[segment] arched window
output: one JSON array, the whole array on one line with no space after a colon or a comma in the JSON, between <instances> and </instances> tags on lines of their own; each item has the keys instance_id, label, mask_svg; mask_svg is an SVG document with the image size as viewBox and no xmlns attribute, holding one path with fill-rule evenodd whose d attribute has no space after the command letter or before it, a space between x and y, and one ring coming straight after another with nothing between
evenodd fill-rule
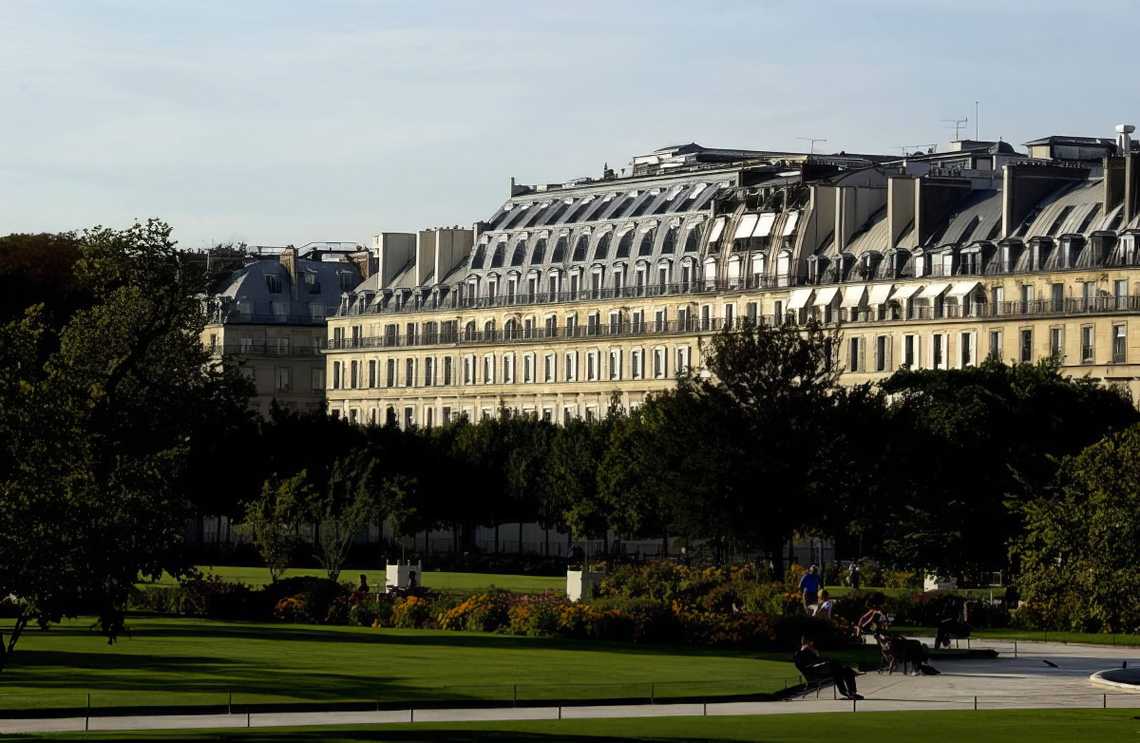
<instances>
[{"instance_id":1,"label":"arched window","mask_svg":"<svg viewBox=\"0 0 1140 743\"><path fill-rule=\"evenodd\" d=\"M661 255L671 255L675 253L677 232L679 227L675 225L668 228L662 242Z\"/></svg>"},{"instance_id":2,"label":"arched window","mask_svg":"<svg viewBox=\"0 0 1140 743\"><path fill-rule=\"evenodd\" d=\"M656 228L651 228L642 234L641 241L639 247L638 255L642 257L652 256L653 252L656 235Z\"/></svg>"},{"instance_id":3,"label":"arched window","mask_svg":"<svg viewBox=\"0 0 1140 743\"><path fill-rule=\"evenodd\" d=\"M541 237L536 240L532 253L530 261L530 265L539 265L544 262L547 244L547 238Z\"/></svg>"},{"instance_id":4,"label":"arched window","mask_svg":"<svg viewBox=\"0 0 1140 743\"><path fill-rule=\"evenodd\" d=\"M685 242L684 253L695 253L699 252L700 243L703 227L700 225L690 228Z\"/></svg>"},{"instance_id":5,"label":"arched window","mask_svg":"<svg viewBox=\"0 0 1140 743\"><path fill-rule=\"evenodd\" d=\"M504 325L504 339L511 340L516 337L517 333L516 322L512 319L508 319Z\"/></svg>"},{"instance_id":6,"label":"arched window","mask_svg":"<svg viewBox=\"0 0 1140 743\"><path fill-rule=\"evenodd\" d=\"M493 268L502 267L505 256L505 249L506 245L505 241L499 241L496 245L493 254L492 254L490 267Z\"/></svg>"},{"instance_id":7,"label":"arched window","mask_svg":"<svg viewBox=\"0 0 1140 743\"><path fill-rule=\"evenodd\" d=\"M483 242L477 245L470 264L472 268L482 267L485 260L485 256L487 243Z\"/></svg>"},{"instance_id":8,"label":"arched window","mask_svg":"<svg viewBox=\"0 0 1140 743\"><path fill-rule=\"evenodd\" d=\"M516 243L511 262L511 266L521 266L525 259L525 239L521 239Z\"/></svg>"},{"instance_id":9,"label":"arched window","mask_svg":"<svg viewBox=\"0 0 1140 743\"><path fill-rule=\"evenodd\" d=\"M575 262L584 262L586 258L590 236L587 233L579 236L575 245L574 251L572 259Z\"/></svg>"},{"instance_id":10,"label":"arched window","mask_svg":"<svg viewBox=\"0 0 1140 743\"><path fill-rule=\"evenodd\" d=\"M495 324L493 320L487 320L484 325L484 339L490 339L494 337L495 328Z\"/></svg>"},{"instance_id":11,"label":"arched window","mask_svg":"<svg viewBox=\"0 0 1140 743\"><path fill-rule=\"evenodd\" d=\"M628 258L631 250L634 234L633 230L629 230L620 238L616 255L617 258Z\"/></svg>"},{"instance_id":12,"label":"arched window","mask_svg":"<svg viewBox=\"0 0 1140 743\"><path fill-rule=\"evenodd\" d=\"M568 237L565 235L558 236L551 258L551 263L560 263L564 261L567 248Z\"/></svg>"},{"instance_id":13,"label":"arched window","mask_svg":"<svg viewBox=\"0 0 1140 743\"><path fill-rule=\"evenodd\" d=\"M612 233L607 231L598 241L594 253L594 260L603 260L607 258L610 240Z\"/></svg>"},{"instance_id":14,"label":"arched window","mask_svg":"<svg viewBox=\"0 0 1140 743\"><path fill-rule=\"evenodd\" d=\"M472 341L475 339L476 329L476 322L473 320L467 322L464 332L464 340L468 341Z\"/></svg>"}]
</instances>

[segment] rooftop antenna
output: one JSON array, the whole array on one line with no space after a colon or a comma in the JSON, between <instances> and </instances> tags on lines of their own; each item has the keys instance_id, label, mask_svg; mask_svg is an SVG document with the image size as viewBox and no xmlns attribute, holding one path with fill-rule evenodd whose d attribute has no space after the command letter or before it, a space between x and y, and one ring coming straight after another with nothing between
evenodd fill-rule
<instances>
[{"instance_id":1,"label":"rooftop antenna","mask_svg":"<svg viewBox=\"0 0 1140 743\"><path fill-rule=\"evenodd\" d=\"M798 140L806 141L810 142L809 154L814 154L814 147L816 143L824 142L822 143L829 141L825 138L811 137L797 137Z\"/></svg>"},{"instance_id":2,"label":"rooftop antenna","mask_svg":"<svg viewBox=\"0 0 1140 743\"><path fill-rule=\"evenodd\" d=\"M967 116L960 119L943 119L942 122L948 124L952 124L955 129L955 141L960 140L960 130L967 125L969 120Z\"/></svg>"},{"instance_id":3,"label":"rooftop antenna","mask_svg":"<svg viewBox=\"0 0 1140 743\"><path fill-rule=\"evenodd\" d=\"M976 100L975 103L975 139L980 141L980 137L981 105L980 101Z\"/></svg>"}]
</instances>

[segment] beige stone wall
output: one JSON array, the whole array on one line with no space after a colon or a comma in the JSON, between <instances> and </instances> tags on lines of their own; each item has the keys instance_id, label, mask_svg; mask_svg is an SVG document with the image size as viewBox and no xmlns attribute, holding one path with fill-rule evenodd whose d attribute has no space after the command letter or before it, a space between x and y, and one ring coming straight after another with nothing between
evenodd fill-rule
<instances>
[{"instance_id":1,"label":"beige stone wall","mask_svg":"<svg viewBox=\"0 0 1140 743\"><path fill-rule=\"evenodd\" d=\"M750 303L766 322L774 321L777 306L787 309L790 288L568 302L463 310L428 311L329 318L328 335L352 339L355 326L362 346L326 351L326 392L331 412L360 420L383 422L390 407L399 422L438 423L448 414L476 418L504 406L561 420L566 415L603 414L615 390L625 405L635 405L649 393L670 387L676 372L678 348L689 348L690 365L701 365L701 347L726 317L747 317ZM856 321L849 321L837 298L828 315L843 334L839 361L845 368L844 381L851 383L881 380L905 363L909 335L913 365L919 368L957 368L982 361L992 349L1005 361L1022 360L1022 332L1029 331L1028 361L1050 357L1055 343L1066 373L1123 385L1140 401L1140 301L1140 270L1096 270L1034 274L897 280L895 287L979 280L974 315L962 317L958 304L947 299L940 317L914 300L910 318L905 301L879 319L877 308L865 308ZM379 347L389 324L405 344L409 323L421 340L425 323L454 321L461 337L470 320L480 332L490 320L498 332L512 319L523 337L528 318L536 334L543 334L548 316L556 317L558 337ZM599 335L564 338L567 318L573 316L584 334L591 313L599 313ZM667 361L664 375L654 375L654 350L661 348ZM513 382L503 383L503 356L515 358ZM624 334L608 336L611 312L619 312ZM545 381L545 355L555 355L555 382ZM566 353L577 354L577 376L566 379ZM534 355L533 381L524 381L523 357ZM632 363L635 349L644 352L644 373L637 376ZM631 335L634 313L641 311L647 331ZM475 358L474 380L464 380L464 357ZM437 369L433 385L425 385L424 374L429 357ZM610 375L610 352L620 351L620 372ZM596 378L588 378L587 355L597 353ZM676 325L681 310L688 311L692 331ZM486 379L483 359L494 358L494 380ZM1123 356L1113 353L1116 333L1123 333ZM1022 286L1031 287L1032 301L1021 308ZM387 361L396 361L393 385L388 387ZM443 384L446 358L452 359L450 384ZM995 299L1001 299L1005 313L991 317ZM670 324L663 332L651 332L659 318ZM357 386L351 389L351 363L357 363ZM340 385L334 385L334 364L341 364ZM1054 304L1054 285L1061 285L1060 303ZM407 361L413 362L414 379L408 382ZM374 387L369 371L371 362L377 367ZM822 307L808 309L824 318Z\"/></svg>"}]
</instances>

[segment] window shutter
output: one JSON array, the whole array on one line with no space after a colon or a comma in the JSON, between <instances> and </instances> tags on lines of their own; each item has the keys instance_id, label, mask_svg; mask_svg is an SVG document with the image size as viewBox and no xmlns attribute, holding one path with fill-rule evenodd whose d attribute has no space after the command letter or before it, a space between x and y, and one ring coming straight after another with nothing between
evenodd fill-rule
<instances>
[{"instance_id":1,"label":"window shutter","mask_svg":"<svg viewBox=\"0 0 1140 743\"><path fill-rule=\"evenodd\" d=\"M858 346L859 354L859 372L867 372L866 359L866 348L867 344L865 338L860 338Z\"/></svg>"}]
</instances>

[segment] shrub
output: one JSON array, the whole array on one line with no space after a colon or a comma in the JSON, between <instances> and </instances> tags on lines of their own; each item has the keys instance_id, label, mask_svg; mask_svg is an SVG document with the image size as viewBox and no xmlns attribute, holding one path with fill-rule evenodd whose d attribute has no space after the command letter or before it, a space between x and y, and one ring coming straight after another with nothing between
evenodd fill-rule
<instances>
[{"instance_id":1,"label":"shrub","mask_svg":"<svg viewBox=\"0 0 1140 743\"><path fill-rule=\"evenodd\" d=\"M397 628L418 629L430 626L432 617L429 601L422 597L412 595L396 599L393 604L391 619L391 624Z\"/></svg>"},{"instance_id":2,"label":"shrub","mask_svg":"<svg viewBox=\"0 0 1140 743\"><path fill-rule=\"evenodd\" d=\"M551 592L537 595L526 595L516 598L508 611L508 629L513 634L531 636L556 636L559 631L559 617L564 607L571 603L563 596Z\"/></svg>"},{"instance_id":3,"label":"shrub","mask_svg":"<svg viewBox=\"0 0 1140 743\"><path fill-rule=\"evenodd\" d=\"M273 616L280 621L295 623L316 623L309 609L305 594L298 594L294 596L283 598L274 605Z\"/></svg>"}]
</instances>

